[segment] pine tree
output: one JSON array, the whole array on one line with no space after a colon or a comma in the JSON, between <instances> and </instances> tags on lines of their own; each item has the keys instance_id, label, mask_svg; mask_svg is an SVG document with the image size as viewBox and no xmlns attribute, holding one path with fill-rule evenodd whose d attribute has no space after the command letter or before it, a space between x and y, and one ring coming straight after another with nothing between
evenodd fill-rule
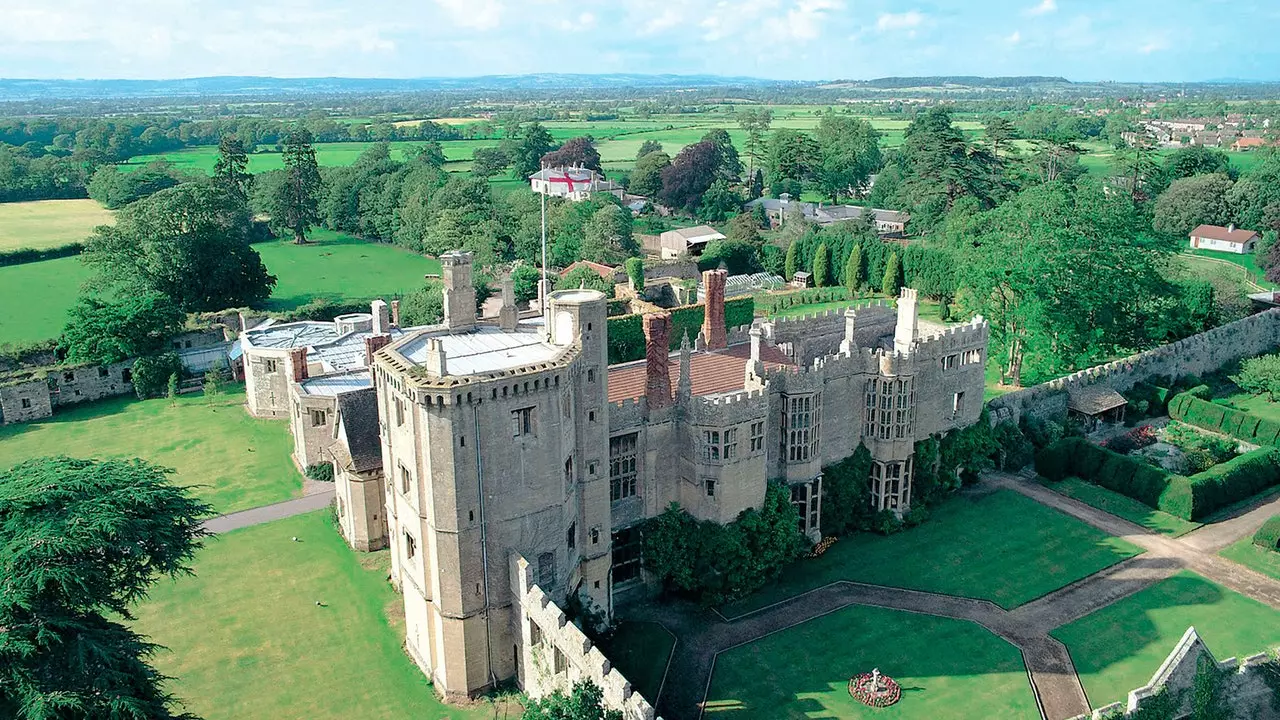
<instances>
[{"instance_id":1,"label":"pine tree","mask_svg":"<svg viewBox=\"0 0 1280 720\"><path fill-rule=\"evenodd\" d=\"M786 252L784 264L785 278L786 281L791 281L798 269L798 242L794 241L789 244Z\"/></svg>"},{"instance_id":2,"label":"pine tree","mask_svg":"<svg viewBox=\"0 0 1280 720\"><path fill-rule=\"evenodd\" d=\"M223 186L243 202L247 203L253 177L248 171L248 157L245 145L235 134L226 134L220 138L217 158L214 169L214 182Z\"/></svg>"},{"instance_id":3,"label":"pine tree","mask_svg":"<svg viewBox=\"0 0 1280 720\"><path fill-rule=\"evenodd\" d=\"M847 259L843 277L844 285L852 292L856 292L861 286L863 282L863 272L861 246L858 244L854 244Z\"/></svg>"},{"instance_id":4,"label":"pine tree","mask_svg":"<svg viewBox=\"0 0 1280 720\"><path fill-rule=\"evenodd\" d=\"M900 261L897 253L893 251L890 255L886 263L886 267L882 282L881 289L884 294L890 297L897 297L901 286L901 272Z\"/></svg>"},{"instance_id":5,"label":"pine tree","mask_svg":"<svg viewBox=\"0 0 1280 720\"><path fill-rule=\"evenodd\" d=\"M168 379L166 396L171 406L176 406L177 402L178 386L178 373L172 373Z\"/></svg>"},{"instance_id":6,"label":"pine tree","mask_svg":"<svg viewBox=\"0 0 1280 720\"><path fill-rule=\"evenodd\" d=\"M281 195L276 210L281 211L285 217L276 219L278 223L288 227L294 233L295 244L306 244L306 231L320 222L319 201L322 182L312 142L312 134L304 128L297 128L290 132L286 138L283 154L286 176L285 182L281 186Z\"/></svg>"},{"instance_id":7,"label":"pine tree","mask_svg":"<svg viewBox=\"0 0 1280 720\"><path fill-rule=\"evenodd\" d=\"M823 287L827 286L830 273L830 253L825 243L821 243L816 251L813 263L813 269L814 283L816 287Z\"/></svg>"}]
</instances>

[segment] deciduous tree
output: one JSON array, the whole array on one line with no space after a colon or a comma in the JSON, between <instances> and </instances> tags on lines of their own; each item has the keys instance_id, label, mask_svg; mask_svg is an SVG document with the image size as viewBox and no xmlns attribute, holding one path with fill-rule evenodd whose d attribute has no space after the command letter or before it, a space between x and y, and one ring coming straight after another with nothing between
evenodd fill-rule
<instances>
[{"instance_id":1,"label":"deciduous tree","mask_svg":"<svg viewBox=\"0 0 1280 720\"><path fill-rule=\"evenodd\" d=\"M662 171L672 163L670 156L659 150L648 153L641 157L636 163L630 176L629 189L631 193L646 197L655 197L662 191Z\"/></svg>"},{"instance_id":2,"label":"deciduous tree","mask_svg":"<svg viewBox=\"0 0 1280 720\"><path fill-rule=\"evenodd\" d=\"M540 170L542 157L555 148L554 140L548 131L539 123L535 122L524 128L522 136L509 153L512 166L512 178L523 180Z\"/></svg>"},{"instance_id":3,"label":"deciduous tree","mask_svg":"<svg viewBox=\"0 0 1280 720\"><path fill-rule=\"evenodd\" d=\"M93 295L82 295L71 310L60 342L69 361L103 366L128 359L156 353L165 348L169 338L182 330L186 315L170 297L154 292L145 292L137 294L126 293L117 299L107 299Z\"/></svg>"},{"instance_id":4,"label":"deciduous tree","mask_svg":"<svg viewBox=\"0 0 1280 720\"><path fill-rule=\"evenodd\" d=\"M581 167L601 172L601 161L599 151L595 148L593 139L589 136L569 138L557 149L543 155L540 162L541 166L550 168L557 167Z\"/></svg>"},{"instance_id":5,"label":"deciduous tree","mask_svg":"<svg viewBox=\"0 0 1280 720\"><path fill-rule=\"evenodd\" d=\"M719 147L713 141L704 141L684 147L670 165L661 170L662 188L658 197L662 202L670 207L683 209L691 213L697 209L701 202L703 195L716 179L721 163Z\"/></svg>"},{"instance_id":6,"label":"deciduous tree","mask_svg":"<svg viewBox=\"0 0 1280 720\"><path fill-rule=\"evenodd\" d=\"M636 153L636 159L637 161L649 154L655 152L660 152L664 149L660 142L653 140L644 140Z\"/></svg>"},{"instance_id":7,"label":"deciduous tree","mask_svg":"<svg viewBox=\"0 0 1280 720\"><path fill-rule=\"evenodd\" d=\"M637 249L634 242L632 232L632 219L630 213L617 205L610 203L598 209L584 226L581 253L582 259L605 264L616 265L635 253Z\"/></svg>"},{"instance_id":8,"label":"deciduous tree","mask_svg":"<svg viewBox=\"0 0 1280 720\"><path fill-rule=\"evenodd\" d=\"M473 154L471 173L475 176L482 178L489 178L499 173L509 165L510 161L505 152L495 146L488 148L477 148Z\"/></svg>"},{"instance_id":9,"label":"deciduous tree","mask_svg":"<svg viewBox=\"0 0 1280 720\"><path fill-rule=\"evenodd\" d=\"M615 710L605 710L603 703L603 694L599 687L587 679L576 683L569 695L559 691L530 702L523 715L521 720L622 720L622 712Z\"/></svg>"},{"instance_id":10,"label":"deciduous tree","mask_svg":"<svg viewBox=\"0 0 1280 720\"><path fill-rule=\"evenodd\" d=\"M787 181L803 182L813 177L820 161L819 150L816 142L808 135L798 130L787 128L781 128L773 132L769 139L766 163L768 175L768 183L777 195L777 184Z\"/></svg>"},{"instance_id":11,"label":"deciduous tree","mask_svg":"<svg viewBox=\"0 0 1280 720\"><path fill-rule=\"evenodd\" d=\"M1153 225L1155 230L1183 239L1197 226L1204 223L1225 226L1233 220L1227 197L1234 183L1224 174L1209 174L1188 177L1176 180L1157 199L1154 210Z\"/></svg>"},{"instance_id":12,"label":"deciduous tree","mask_svg":"<svg viewBox=\"0 0 1280 720\"><path fill-rule=\"evenodd\" d=\"M880 168L882 161L879 145L880 135L866 120L828 113L823 115L814 134L818 155L817 180L824 193L835 203L842 197L853 197L861 194L870 176Z\"/></svg>"}]
</instances>

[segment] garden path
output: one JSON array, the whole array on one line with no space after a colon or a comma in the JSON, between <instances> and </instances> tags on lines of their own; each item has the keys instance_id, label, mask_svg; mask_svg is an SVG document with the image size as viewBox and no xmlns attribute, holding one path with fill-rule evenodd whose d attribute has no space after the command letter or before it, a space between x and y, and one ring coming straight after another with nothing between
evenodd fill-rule
<instances>
[{"instance_id":1,"label":"garden path","mask_svg":"<svg viewBox=\"0 0 1280 720\"><path fill-rule=\"evenodd\" d=\"M1067 648L1048 634L1054 629L1114 603L1187 568L1241 594L1280 609L1280 583L1212 554L1215 550L1251 533L1280 508L1280 498L1270 500L1233 518L1178 539L1165 537L1039 485L1033 475L992 472L984 475L985 485L1011 489L1145 549L1143 554L1117 564L1009 611L983 600L844 581L836 582L730 620L716 612L681 603L647 604L630 609L628 619L661 623L678 638L666 675L680 681L664 684L654 705L666 720L693 720L701 716L718 654L851 605L865 605L973 621L1020 648L1043 719L1065 720L1091 711Z\"/></svg>"},{"instance_id":2,"label":"garden path","mask_svg":"<svg viewBox=\"0 0 1280 720\"><path fill-rule=\"evenodd\" d=\"M203 523L203 528L213 533L221 533L290 517L325 508L334 500L335 492L331 483L326 487L307 487L307 493L303 497L216 517Z\"/></svg>"}]
</instances>

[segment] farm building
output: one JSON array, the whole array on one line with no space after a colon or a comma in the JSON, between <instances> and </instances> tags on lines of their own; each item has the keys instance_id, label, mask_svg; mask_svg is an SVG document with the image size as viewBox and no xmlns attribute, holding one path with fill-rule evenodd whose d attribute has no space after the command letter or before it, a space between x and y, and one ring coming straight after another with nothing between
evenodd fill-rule
<instances>
[{"instance_id":1,"label":"farm building","mask_svg":"<svg viewBox=\"0 0 1280 720\"><path fill-rule=\"evenodd\" d=\"M785 213L793 207L798 206L805 219L820 226L855 220L861 217L866 208L850 205L826 205L794 201L789 198L759 198L746 204L746 209L751 210L758 206L763 206L773 226L779 226L785 222ZM880 235L897 237L903 235L910 218L909 214L893 210L871 209L874 214L877 230Z\"/></svg>"},{"instance_id":2,"label":"farm building","mask_svg":"<svg viewBox=\"0 0 1280 720\"><path fill-rule=\"evenodd\" d=\"M1191 248L1212 250L1240 254L1250 254L1254 252L1260 236L1256 231L1240 229L1233 224L1226 227L1203 224L1193 229L1189 236L1189 244Z\"/></svg>"},{"instance_id":3,"label":"farm building","mask_svg":"<svg viewBox=\"0 0 1280 720\"><path fill-rule=\"evenodd\" d=\"M709 241L725 239L725 235L706 224L692 227L670 230L660 234L660 249L661 259L666 260L676 259L684 254L695 256L701 255Z\"/></svg>"}]
</instances>

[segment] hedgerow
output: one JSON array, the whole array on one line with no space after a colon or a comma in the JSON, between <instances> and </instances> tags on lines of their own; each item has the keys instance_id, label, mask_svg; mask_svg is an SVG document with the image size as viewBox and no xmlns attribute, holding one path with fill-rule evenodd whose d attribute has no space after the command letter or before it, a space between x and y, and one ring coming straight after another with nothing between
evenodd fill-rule
<instances>
[{"instance_id":1,"label":"hedgerow","mask_svg":"<svg viewBox=\"0 0 1280 720\"><path fill-rule=\"evenodd\" d=\"M40 249L22 248L6 251L0 251L0 267L11 266L79 255L83 252L84 244L80 242L74 242L53 247Z\"/></svg>"},{"instance_id":2,"label":"hedgerow","mask_svg":"<svg viewBox=\"0 0 1280 720\"><path fill-rule=\"evenodd\" d=\"M1254 534L1252 540L1253 544L1266 549L1274 551L1280 548L1280 515L1275 515L1268 519Z\"/></svg>"},{"instance_id":3,"label":"hedgerow","mask_svg":"<svg viewBox=\"0 0 1280 720\"><path fill-rule=\"evenodd\" d=\"M1176 396L1169 402L1169 413L1172 418L1201 428L1225 434L1256 445L1273 446L1280 446L1280 423L1216 403L1209 402L1196 396L1194 389Z\"/></svg>"},{"instance_id":4,"label":"hedgerow","mask_svg":"<svg viewBox=\"0 0 1280 720\"><path fill-rule=\"evenodd\" d=\"M612 364L635 361L645 357L645 341L641 314L632 314L608 318L608 362ZM698 304L671 309L672 328L669 339L671 349L678 349L686 332L692 344L701 330L705 315L704 305ZM727 329L751 324L755 311L754 298L746 297L725 301L725 324Z\"/></svg>"}]
</instances>

